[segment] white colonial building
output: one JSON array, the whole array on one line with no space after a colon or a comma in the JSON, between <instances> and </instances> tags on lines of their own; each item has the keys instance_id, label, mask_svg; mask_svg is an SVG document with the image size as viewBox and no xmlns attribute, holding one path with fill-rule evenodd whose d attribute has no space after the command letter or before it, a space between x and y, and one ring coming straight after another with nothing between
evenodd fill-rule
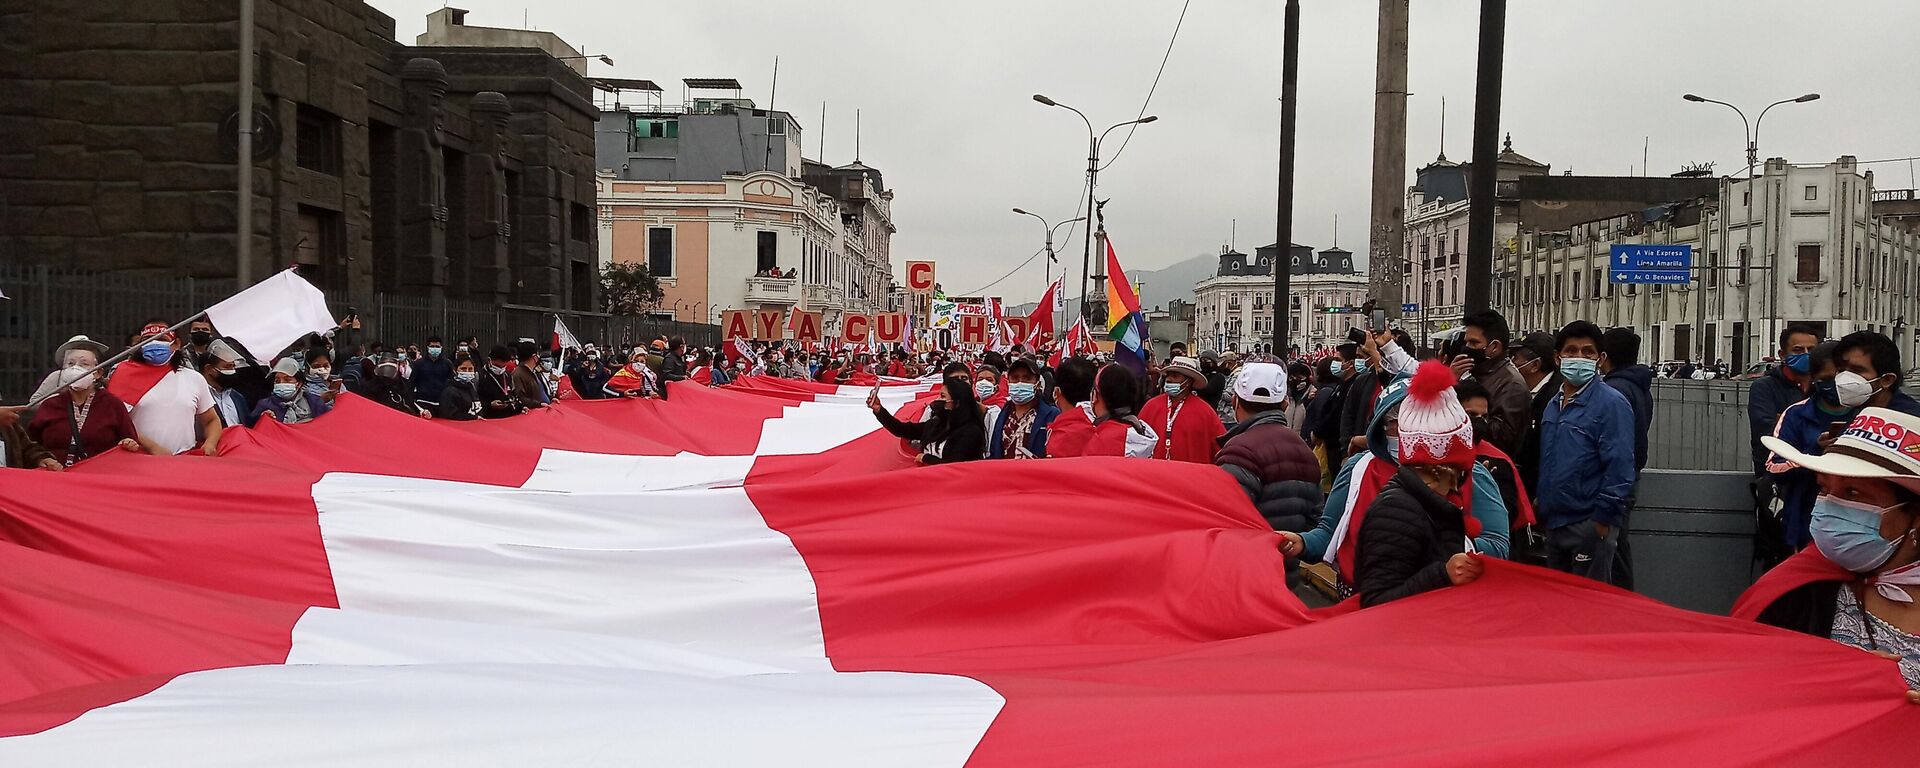
<instances>
[{"instance_id":1,"label":"white colonial building","mask_svg":"<svg viewBox=\"0 0 1920 768\"><path fill-rule=\"evenodd\" d=\"M1199 348L1249 353L1271 342L1274 297L1273 268L1277 244L1258 248L1254 257L1224 249L1215 275L1195 284L1196 304L1193 313L1193 335ZM1360 320L1358 315L1330 313L1327 308L1357 307L1367 301L1366 277L1355 270L1351 252L1334 247L1315 254L1310 246L1294 244L1290 250L1290 289L1293 296L1287 346L1308 352L1344 342L1348 328Z\"/></svg>"},{"instance_id":2,"label":"white colonial building","mask_svg":"<svg viewBox=\"0 0 1920 768\"><path fill-rule=\"evenodd\" d=\"M1408 188L1404 218L1406 251L1402 265L1404 302L1418 306L1402 316L1401 326L1423 339L1436 332L1458 326L1463 321L1466 238L1471 207L1468 195L1471 163L1450 163L1442 151L1436 160L1416 172L1416 183ZM1515 152L1509 135L1496 161L1496 202L1494 222L1496 252L1511 246L1517 231L1516 182L1522 177L1548 174L1550 166Z\"/></svg>"},{"instance_id":3,"label":"white colonial building","mask_svg":"<svg viewBox=\"0 0 1920 768\"><path fill-rule=\"evenodd\" d=\"M1773 354L1778 332L1791 322L1812 325L1829 338L1866 328L1893 337L1911 362L1915 351L1912 325L1920 320L1920 229L1914 220L1877 216L1873 173L1861 171L1854 157L1846 156L1826 165L1798 166L1772 158L1755 179L1697 179L1707 191L1691 198L1622 211L1564 226L1531 226L1524 215L1515 253L1496 249L1494 303L1516 330L1551 330L1577 318L1636 329L1643 338L1643 359L1723 361L1740 370ZM1615 244L1687 244L1694 249L1695 282L1677 286L1612 284L1608 270L1609 247ZM1589 201L1528 201L1527 205L1578 211ZM1624 180L1587 179L1595 185Z\"/></svg>"}]
</instances>

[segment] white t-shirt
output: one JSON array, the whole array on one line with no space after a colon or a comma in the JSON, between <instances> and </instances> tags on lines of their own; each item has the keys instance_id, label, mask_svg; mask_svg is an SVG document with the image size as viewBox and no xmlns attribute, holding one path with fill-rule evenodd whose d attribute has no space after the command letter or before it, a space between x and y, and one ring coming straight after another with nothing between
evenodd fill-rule
<instances>
[{"instance_id":1,"label":"white t-shirt","mask_svg":"<svg viewBox=\"0 0 1920 768\"><path fill-rule=\"evenodd\" d=\"M130 409L137 433L175 455L192 449L198 441L197 431L198 415L215 408L215 399L204 377L193 371L177 369L168 373Z\"/></svg>"}]
</instances>

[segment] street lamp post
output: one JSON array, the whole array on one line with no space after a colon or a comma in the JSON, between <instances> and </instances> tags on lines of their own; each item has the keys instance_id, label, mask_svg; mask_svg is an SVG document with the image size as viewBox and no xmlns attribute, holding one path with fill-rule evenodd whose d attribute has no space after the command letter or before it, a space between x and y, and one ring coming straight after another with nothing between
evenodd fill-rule
<instances>
[{"instance_id":1,"label":"street lamp post","mask_svg":"<svg viewBox=\"0 0 1920 768\"><path fill-rule=\"evenodd\" d=\"M1051 265L1057 261L1054 248L1054 234L1058 227L1076 222L1084 221L1086 217L1078 217L1050 225L1045 218L1017 207L1011 211L1022 215L1031 216L1040 220L1046 233L1045 238L1046 272L1044 278L1049 289L1052 287ZM1050 318L1056 323L1055 328L1058 333L1060 318L1053 317L1053 311L1050 306L1048 310ZM1043 301L1047 297L1043 294Z\"/></svg>"},{"instance_id":2,"label":"street lamp post","mask_svg":"<svg viewBox=\"0 0 1920 768\"><path fill-rule=\"evenodd\" d=\"M1095 191L1099 166L1100 146L1106 136L1117 128L1138 124L1143 125L1157 121L1157 116L1151 115L1113 125L1096 135L1090 119L1081 111L1071 106L1057 102L1042 94L1033 94L1033 100L1045 106L1064 108L1080 116L1088 129L1089 149L1087 172L1087 212L1091 216L1095 209ZM1081 293L1082 304L1081 313L1083 318L1092 318L1091 306L1088 300L1088 283L1091 266L1091 252L1094 228L1090 227L1086 231L1083 249L1083 263Z\"/></svg>"},{"instance_id":3,"label":"street lamp post","mask_svg":"<svg viewBox=\"0 0 1920 768\"><path fill-rule=\"evenodd\" d=\"M1821 98L1819 93L1809 93L1796 97L1772 102L1762 109L1758 118L1749 123L1744 111L1730 103L1687 93L1682 96L1688 102L1717 104L1733 110L1742 120L1746 154L1746 166L1749 194L1753 188L1754 170L1757 164L1759 130L1768 111L1783 104L1812 102ZM1764 351L1765 338L1773 338L1780 276L1777 267L1777 251L1768 247L1763 229L1762 249L1767 252L1769 280L1768 306L1762 343ZM1743 273L1743 292L1742 303L1743 315L1750 315L1750 281L1745 281ZM1752 226L1744 227L1747 247L1752 245ZM1754 219L1750 204L1745 212L1748 224ZM1744 338L1739 341L1744 346L1748 343ZM1701 342L1703 352L1705 342L1704 335ZM1721 207L1724 213L1727 207L1724 203ZM1723 221L1723 228L1730 223Z\"/></svg>"}]
</instances>

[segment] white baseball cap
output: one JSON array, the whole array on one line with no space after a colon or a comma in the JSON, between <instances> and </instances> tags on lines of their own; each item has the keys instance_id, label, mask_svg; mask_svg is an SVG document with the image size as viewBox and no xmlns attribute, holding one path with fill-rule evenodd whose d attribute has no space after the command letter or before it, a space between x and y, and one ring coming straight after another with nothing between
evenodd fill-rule
<instances>
[{"instance_id":1,"label":"white baseball cap","mask_svg":"<svg viewBox=\"0 0 1920 768\"><path fill-rule=\"evenodd\" d=\"M1233 394L1244 402L1270 404L1285 402L1287 398L1288 373L1282 365L1269 362L1253 362L1240 367L1234 381Z\"/></svg>"}]
</instances>

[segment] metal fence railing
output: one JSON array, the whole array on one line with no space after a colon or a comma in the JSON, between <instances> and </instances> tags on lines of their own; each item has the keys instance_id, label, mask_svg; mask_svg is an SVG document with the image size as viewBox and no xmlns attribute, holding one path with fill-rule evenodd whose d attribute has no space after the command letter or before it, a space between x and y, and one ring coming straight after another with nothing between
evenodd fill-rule
<instances>
[{"instance_id":1,"label":"metal fence railing","mask_svg":"<svg viewBox=\"0 0 1920 768\"><path fill-rule=\"evenodd\" d=\"M45 266L0 265L0 291L12 299L0 302L0 402L17 402L26 396L53 366L53 351L71 336L85 334L118 352L146 321L157 320L173 323L203 310L235 292L234 280L155 276L121 273L91 273ZM691 346L718 346L719 326L640 316L617 316L593 312L379 293L369 306L354 306L363 323L357 341L382 341L392 345L423 342L431 335L450 341L471 335L488 345L530 338L544 345L552 338L555 316L561 317L580 341L616 345L624 341L639 344L657 337L684 337ZM329 307L343 316L350 305L342 297L329 292Z\"/></svg>"},{"instance_id":2,"label":"metal fence railing","mask_svg":"<svg viewBox=\"0 0 1920 768\"><path fill-rule=\"evenodd\" d=\"M1649 469L1741 471L1752 471L1749 427L1746 415L1748 382L1741 380L1714 380L1704 381L1656 379L1653 385L1654 413L1649 433Z\"/></svg>"}]
</instances>

